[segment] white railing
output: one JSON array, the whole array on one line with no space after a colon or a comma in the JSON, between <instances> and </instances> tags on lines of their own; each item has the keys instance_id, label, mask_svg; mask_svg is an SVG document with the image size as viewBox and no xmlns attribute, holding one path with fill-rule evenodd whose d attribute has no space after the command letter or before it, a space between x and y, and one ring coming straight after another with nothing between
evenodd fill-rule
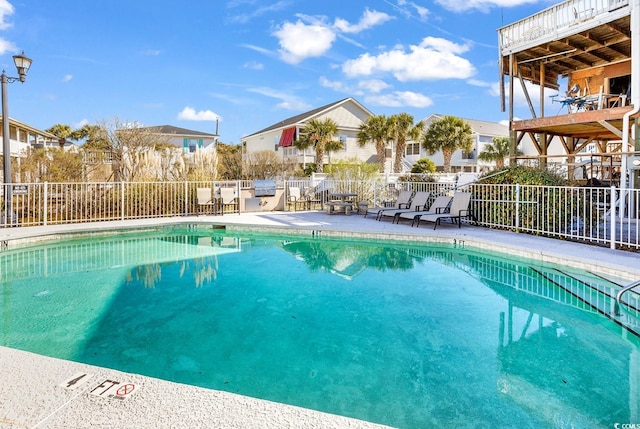
<instances>
[{"instance_id":1,"label":"white railing","mask_svg":"<svg viewBox=\"0 0 640 429\"><path fill-rule=\"evenodd\" d=\"M616 19L629 14L629 0L569 0L562 3L557 4L531 16L499 29L499 49L502 56L545 42L558 39L567 35L576 33Z\"/></svg>"},{"instance_id":2,"label":"white railing","mask_svg":"<svg viewBox=\"0 0 640 429\"><path fill-rule=\"evenodd\" d=\"M235 187L236 195L240 195L240 183L236 181L216 182L126 182L82 183L77 182L61 183L22 183L18 185L0 185L0 226L29 226L100 221L183 216L200 213L197 203L197 188L208 187L216 193L221 185ZM10 202L5 196L9 194L9 190L12 195Z\"/></svg>"},{"instance_id":3,"label":"white railing","mask_svg":"<svg viewBox=\"0 0 640 429\"><path fill-rule=\"evenodd\" d=\"M377 206L393 201L402 190L429 191L433 199L439 194L449 194L456 189L470 190L472 194L471 208L475 225L585 242L622 249L640 249L640 190L627 190L622 194L620 188L481 184L471 183L458 189L454 183L424 182L388 182L382 179L366 181L341 181L325 178L321 180L307 179L284 182L284 210L322 210L333 192L347 192L357 194L355 201ZM250 183L224 182L61 183L39 183L11 185L11 203L4 197L8 192L7 186L0 186L0 227L17 226L23 227L41 225L195 215L200 213L197 203L197 187L210 187L214 192L221 186L235 186L238 196ZM306 205L288 204L291 186L298 187ZM240 204L233 212L240 212Z\"/></svg>"}]
</instances>

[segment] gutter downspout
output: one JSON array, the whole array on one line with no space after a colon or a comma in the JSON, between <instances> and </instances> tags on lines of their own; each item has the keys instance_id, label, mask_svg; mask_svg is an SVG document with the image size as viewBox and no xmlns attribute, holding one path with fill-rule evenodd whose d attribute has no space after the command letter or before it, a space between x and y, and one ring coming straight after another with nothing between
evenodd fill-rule
<instances>
[{"instance_id":1,"label":"gutter downspout","mask_svg":"<svg viewBox=\"0 0 640 429\"><path fill-rule=\"evenodd\" d=\"M631 98L630 102L633 106L632 110L624 114L623 118L622 133L622 152L628 152L629 138L631 130L630 125L630 117L640 111L640 48L640 0L633 0L630 5L631 9L631 15L630 19L631 27ZM627 173L627 163L628 155L623 153L621 162L620 205L620 219L624 218L626 190L628 186Z\"/></svg>"}]
</instances>

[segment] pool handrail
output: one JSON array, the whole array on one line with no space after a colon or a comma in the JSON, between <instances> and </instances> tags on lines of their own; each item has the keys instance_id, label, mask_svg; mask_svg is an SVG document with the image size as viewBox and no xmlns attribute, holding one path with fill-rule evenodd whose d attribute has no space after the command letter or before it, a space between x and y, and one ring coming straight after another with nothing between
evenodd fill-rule
<instances>
[{"instance_id":1,"label":"pool handrail","mask_svg":"<svg viewBox=\"0 0 640 429\"><path fill-rule=\"evenodd\" d=\"M622 302L621 299L623 294L628 291L636 287L640 286L640 279L639 279L623 287L616 295L614 305L614 315L616 316L620 316L620 307Z\"/></svg>"}]
</instances>

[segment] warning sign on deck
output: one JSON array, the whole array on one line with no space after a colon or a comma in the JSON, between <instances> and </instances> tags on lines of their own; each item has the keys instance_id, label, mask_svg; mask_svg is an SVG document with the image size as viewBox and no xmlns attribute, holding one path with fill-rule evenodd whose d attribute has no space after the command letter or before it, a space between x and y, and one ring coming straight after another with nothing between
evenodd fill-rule
<instances>
[{"instance_id":1,"label":"warning sign on deck","mask_svg":"<svg viewBox=\"0 0 640 429\"><path fill-rule=\"evenodd\" d=\"M96 396L104 397L123 400L128 398L135 392L137 387L134 383L128 382L121 382L109 379L105 379L89 390L89 394Z\"/></svg>"}]
</instances>

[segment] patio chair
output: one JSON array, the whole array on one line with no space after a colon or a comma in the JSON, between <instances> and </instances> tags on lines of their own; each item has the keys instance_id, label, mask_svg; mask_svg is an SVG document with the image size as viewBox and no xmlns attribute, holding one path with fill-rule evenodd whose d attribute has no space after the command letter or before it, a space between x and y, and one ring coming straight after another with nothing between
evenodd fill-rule
<instances>
[{"instance_id":1,"label":"patio chair","mask_svg":"<svg viewBox=\"0 0 640 429\"><path fill-rule=\"evenodd\" d=\"M400 219L411 219L412 221L411 226L414 226L421 216L425 215L434 214L440 214L445 212L451 202L452 197L448 196L438 196L429 207L428 210L421 210L410 212L406 212L402 213L395 219L395 223L399 223Z\"/></svg>"},{"instance_id":2,"label":"patio chair","mask_svg":"<svg viewBox=\"0 0 640 429\"><path fill-rule=\"evenodd\" d=\"M376 220L379 220L379 216L382 211L391 209L395 208L398 209L409 208L411 198L413 194L413 191L401 191L395 202L394 206L380 206L372 207L367 209L364 215L365 219L370 213L371 215L375 214Z\"/></svg>"},{"instance_id":3,"label":"patio chair","mask_svg":"<svg viewBox=\"0 0 640 429\"><path fill-rule=\"evenodd\" d=\"M382 220L382 218L387 217L393 217L392 221L396 221L394 219L402 213L417 211L424 208L428 203L430 196L430 192L417 192L412 199L409 207L402 209L388 209L381 211L378 217L378 220Z\"/></svg>"},{"instance_id":4,"label":"patio chair","mask_svg":"<svg viewBox=\"0 0 640 429\"><path fill-rule=\"evenodd\" d=\"M295 212L299 203L303 203L304 201L302 198L301 191L299 187L289 187L288 191L289 191L287 199L287 202L289 206L293 206L294 210Z\"/></svg>"},{"instance_id":5,"label":"patio chair","mask_svg":"<svg viewBox=\"0 0 640 429\"><path fill-rule=\"evenodd\" d=\"M222 210L223 215L225 211L225 207L229 206L233 206L235 212L240 210L237 210L239 201L235 193L235 189L233 188L224 187L220 189L220 195Z\"/></svg>"},{"instance_id":6,"label":"patio chair","mask_svg":"<svg viewBox=\"0 0 640 429\"><path fill-rule=\"evenodd\" d=\"M448 213L434 214L422 215L417 221L416 227L418 227L421 221L434 222L434 230L441 222L441 220L446 219L451 220L452 223L458 223L460 229L462 222L462 218L470 217L471 215L469 208L471 197L471 192L455 192Z\"/></svg>"},{"instance_id":7,"label":"patio chair","mask_svg":"<svg viewBox=\"0 0 640 429\"><path fill-rule=\"evenodd\" d=\"M205 207L214 207L214 215L217 212L216 207L216 202L213 196L211 188L197 188L197 207L198 205L197 215L199 215L202 208Z\"/></svg>"},{"instance_id":8,"label":"patio chair","mask_svg":"<svg viewBox=\"0 0 640 429\"><path fill-rule=\"evenodd\" d=\"M318 193L317 187L306 187L304 191L303 197L307 205L308 209L314 209L318 207L318 206L322 206L322 195Z\"/></svg>"}]
</instances>

